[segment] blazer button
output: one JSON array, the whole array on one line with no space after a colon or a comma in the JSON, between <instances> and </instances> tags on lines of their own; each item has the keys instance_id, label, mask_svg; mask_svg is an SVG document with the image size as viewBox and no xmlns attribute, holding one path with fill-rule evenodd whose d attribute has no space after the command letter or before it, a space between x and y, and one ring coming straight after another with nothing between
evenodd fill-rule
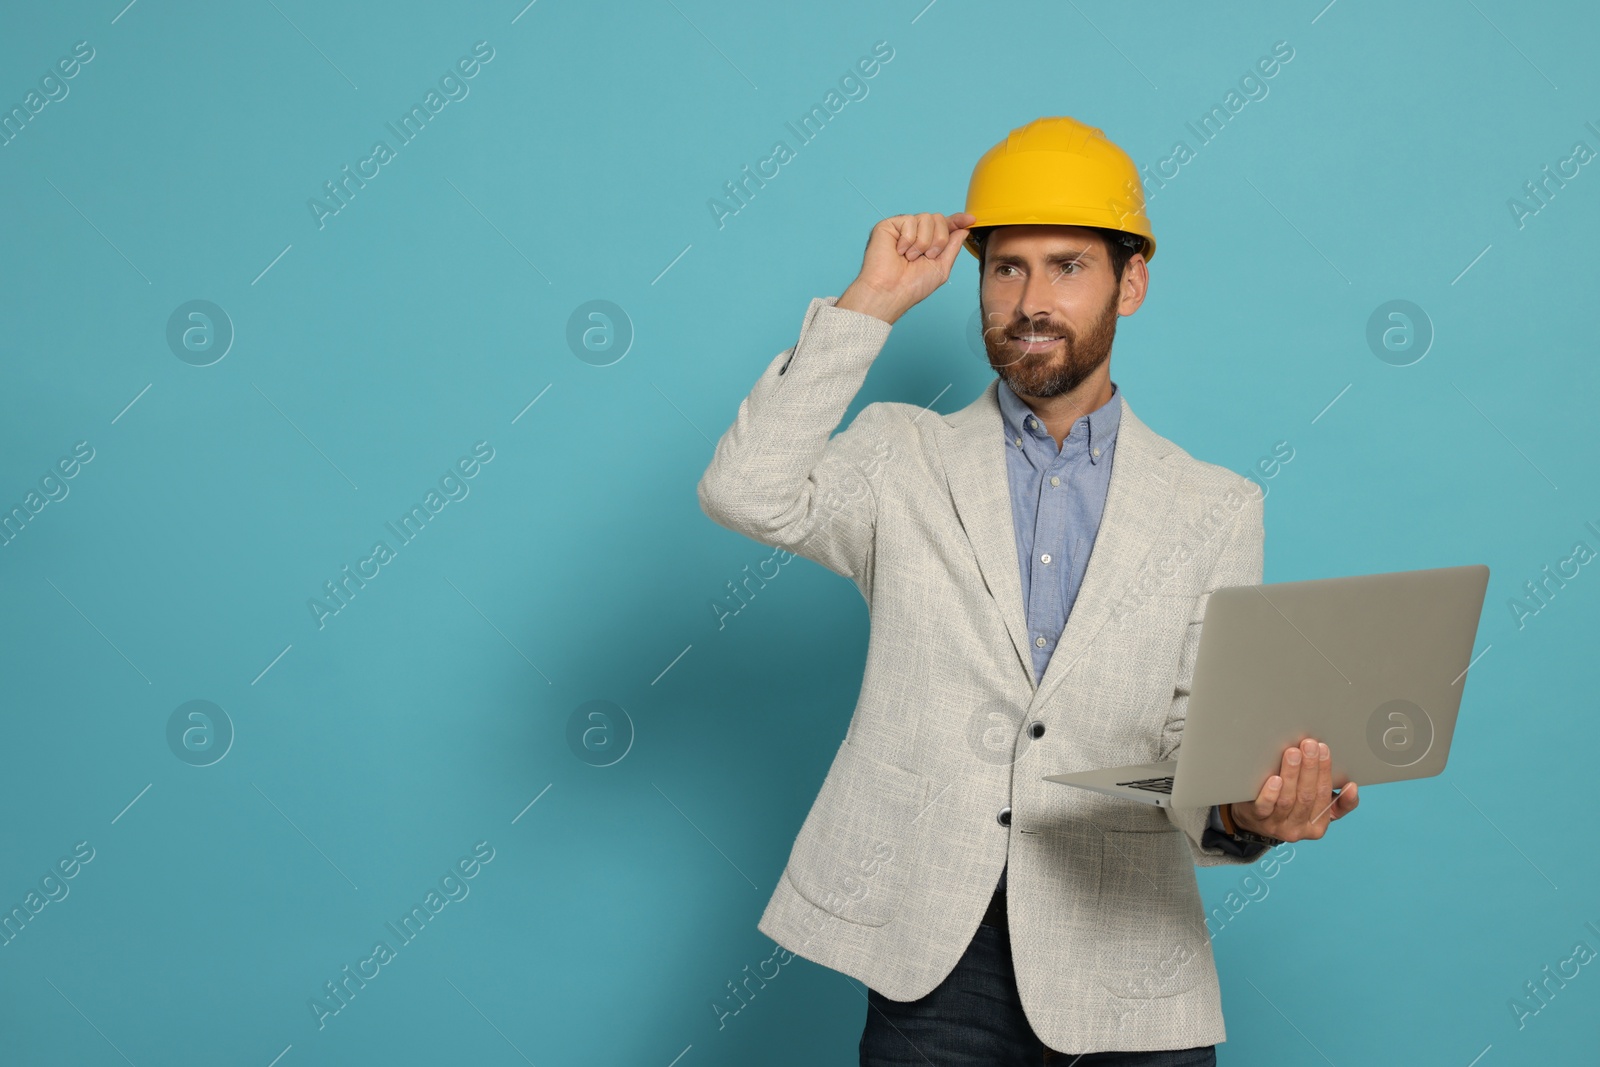
<instances>
[{"instance_id":1,"label":"blazer button","mask_svg":"<svg viewBox=\"0 0 1600 1067\"><path fill-rule=\"evenodd\" d=\"M1045 723L1038 721L1034 721L1030 727L1030 736L1035 739L1042 737L1045 732Z\"/></svg>"},{"instance_id":2,"label":"blazer button","mask_svg":"<svg viewBox=\"0 0 1600 1067\"><path fill-rule=\"evenodd\" d=\"M1008 806L1002 809L997 815L997 822L1003 826L1009 826L1011 822L1011 808Z\"/></svg>"}]
</instances>

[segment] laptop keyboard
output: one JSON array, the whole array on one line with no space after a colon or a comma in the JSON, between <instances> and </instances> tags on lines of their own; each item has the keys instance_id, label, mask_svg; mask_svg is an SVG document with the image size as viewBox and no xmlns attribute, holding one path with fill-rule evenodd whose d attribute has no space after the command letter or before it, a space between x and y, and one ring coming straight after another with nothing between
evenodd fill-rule
<instances>
[{"instance_id":1,"label":"laptop keyboard","mask_svg":"<svg viewBox=\"0 0 1600 1067\"><path fill-rule=\"evenodd\" d=\"M1116 783L1117 785L1130 787L1148 791L1161 793L1170 795L1173 787L1173 776L1143 779Z\"/></svg>"}]
</instances>

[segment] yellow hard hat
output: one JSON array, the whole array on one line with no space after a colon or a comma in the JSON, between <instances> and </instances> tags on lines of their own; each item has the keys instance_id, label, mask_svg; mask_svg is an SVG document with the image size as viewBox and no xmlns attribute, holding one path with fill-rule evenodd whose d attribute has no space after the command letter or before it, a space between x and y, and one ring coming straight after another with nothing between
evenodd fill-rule
<instances>
[{"instance_id":1,"label":"yellow hard hat","mask_svg":"<svg viewBox=\"0 0 1600 1067\"><path fill-rule=\"evenodd\" d=\"M1145 209L1145 199L1137 168L1129 156L1100 130L1069 117L1043 117L1011 131L1007 138L986 152L973 170L964 210L976 217L972 228L1027 224L1049 224L1109 228L1143 237L1143 258L1152 259L1156 245ZM975 256L979 256L978 241L970 233L963 245Z\"/></svg>"}]
</instances>

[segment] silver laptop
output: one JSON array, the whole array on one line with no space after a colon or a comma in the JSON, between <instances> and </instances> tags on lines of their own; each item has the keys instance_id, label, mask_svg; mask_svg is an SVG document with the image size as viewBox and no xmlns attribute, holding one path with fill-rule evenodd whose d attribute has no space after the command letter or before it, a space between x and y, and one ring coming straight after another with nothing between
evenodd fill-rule
<instances>
[{"instance_id":1,"label":"silver laptop","mask_svg":"<svg viewBox=\"0 0 1600 1067\"><path fill-rule=\"evenodd\" d=\"M1195 807L1254 800L1267 778L1279 771L1283 750L1309 736L1330 745L1333 788L1433 776L1445 768L1490 574L1487 565L1469 565L1325 579L1218 588L1207 602L1178 757L1173 761L1045 776L1045 780L1162 806Z\"/></svg>"}]
</instances>

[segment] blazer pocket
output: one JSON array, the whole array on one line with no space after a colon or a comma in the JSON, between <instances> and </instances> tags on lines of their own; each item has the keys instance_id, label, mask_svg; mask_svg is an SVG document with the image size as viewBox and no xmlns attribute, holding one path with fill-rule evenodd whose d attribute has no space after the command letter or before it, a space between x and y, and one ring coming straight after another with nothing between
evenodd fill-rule
<instances>
[{"instance_id":1,"label":"blazer pocket","mask_svg":"<svg viewBox=\"0 0 1600 1067\"><path fill-rule=\"evenodd\" d=\"M1185 838L1180 832L1102 831L1102 855L1096 912L1099 928L1096 947L1098 981L1114 996L1131 1000L1152 1000L1188 992L1206 977L1205 959L1208 948L1203 915Z\"/></svg>"},{"instance_id":2,"label":"blazer pocket","mask_svg":"<svg viewBox=\"0 0 1600 1067\"><path fill-rule=\"evenodd\" d=\"M917 843L924 823L921 819L926 780L922 775L879 761L845 739L794 843L785 873L797 891L813 904L846 921L872 927L885 925L897 913L915 862Z\"/></svg>"}]
</instances>

